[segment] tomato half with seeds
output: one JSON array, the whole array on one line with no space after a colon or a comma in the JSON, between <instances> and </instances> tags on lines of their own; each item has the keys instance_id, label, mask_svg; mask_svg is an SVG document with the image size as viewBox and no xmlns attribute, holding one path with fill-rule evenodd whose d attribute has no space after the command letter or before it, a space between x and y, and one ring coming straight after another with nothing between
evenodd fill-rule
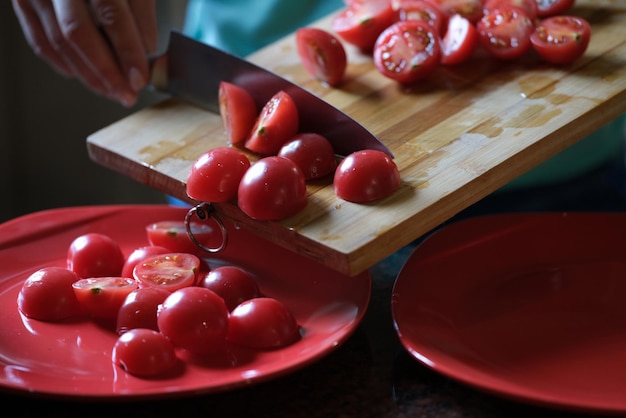
<instances>
[{"instance_id":1,"label":"tomato half with seeds","mask_svg":"<svg viewBox=\"0 0 626 418\"><path fill-rule=\"evenodd\" d=\"M294 215L305 208L307 201L306 181L302 170L290 159L278 156L272 156L260 159L250 167L243 177L238 189L238 206L248 216L257 220L280 220Z\"/></svg>"},{"instance_id":2,"label":"tomato half with seeds","mask_svg":"<svg viewBox=\"0 0 626 418\"><path fill-rule=\"evenodd\" d=\"M222 81L219 86L218 95L220 114L229 144L238 145L243 143L248 136L255 122L258 115L258 111L257 106L251 94L244 88L228 82Z\"/></svg>"},{"instance_id":3,"label":"tomato half with seeds","mask_svg":"<svg viewBox=\"0 0 626 418\"><path fill-rule=\"evenodd\" d=\"M82 310L95 318L115 319L128 294L137 288L138 284L136 280L131 278L117 277L96 277L94 278L84 278L79 280L72 285L73 290L81 306Z\"/></svg>"},{"instance_id":4,"label":"tomato half with seeds","mask_svg":"<svg viewBox=\"0 0 626 418\"><path fill-rule=\"evenodd\" d=\"M201 255L204 253L189 237L187 233L184 221L172 220L165 220L146 225L146 233L148 241L152 245L166 248L173 253L190 253L196 255ZM208 223L194 222L190 222L190 228L195 238L204 245L210 248L219 246L223 239L221 232L217 227Z\"/></svg>"},{"instance_id":5,"label":"tomato half with seeds","mask_svg":"<svg viewBox=\"0 0 626 418\"><path fill-rule=\"evenodd\" d=\"M389 26L395 21L396 17L389 0L371 0L360 2L352 2L334 16L331 22L331 28L340 38L366 52L371 51L377 38L383 30Z\"/></svg>"},{"instance_id":6,"label":"tomato half with seeds","mask_svg":"<svg viewBox=\"0 0 626 418\"><path fill-rule=\"evenodd\" d=\"M194 255L189 253L168 253L166 254L159 254L148 257L136 265L133 274L140 287L155 287L167 290L171 292L186 287L196 284L196 276L201 264L200 259Z\"/></svg>"},{"instance_id":7,"label":"tomato half with seeds","mask_svg":"<svg viewBox=\"0 0 626 418\"><path fill-rule=\"evenodd\" d=\"M398 189L401 183L401 177L395 162L385 153L381 151L368 149L354 152L341 161L335 173L333 185L336 195L345 200L356 203L365 203L381 199L390 195Z\"/></svg>"},{"instance_id":8,"label":"tomato half with seeds","mask_svg":"<svg viewBox=\"0 0 626 418\"><path fill-rule=\"evenodd\" d=\"M347 56L344 48L340 41L332 34L320 28L308 27L296 30L296 41L297 51L303 66L307 72L312 78L332 87L338 86L343 79L347 65Z\"/></svg>"},{"instance_id":9,"label":"tomato half with seeds","mask_svg":"<svg viewBox=\"0 0 626 418\"><path fill-rule=\"evenodd\" d=\"M276 155L283 144L297 133L299 128L299 113L295 102L291 96L286 92L281 90L274 95L264 106L259 115L249 137L245 141L245 147L254 153L265 156Z\"/></svg>"},{"instance_id":10,"label":"tomato half with seeds","mask_svg":"<svg viewBox=\"0 0 626 418\"><path fill-rule=\"evenodd\" d=\"M476 25L478 32L479 42L488 53L494 57L499 59L508 60L519 58L528 52L531 47L530 36L534 29L534 24L526 14L516 7L510 6L504 6L487 12L480 21Z\"/></svg>"},{"instance_id":11,"label":"tomato half with seeds","mask_svg":"<svg viewBox=\"0 0 626 418\"><path fill-rule=\"evenodd\" d=\"M477 46L478 42L478 35L475 26L468 20L459 14L450 17L447 31L441 43L442 48L441 59L441 63L445 65L451 65L458 64L465 61L470 58Z\"/></svg>"},{"instance_id":12,"label":"tomato half with seeds","mask_svg":"<svg viewBox=\"0 0 626 418\"><path fill-rule=\"evenodd\" d=\"M438 6L426 0L391 0L392 7L396 13L398 20L413 20L424 21L430 25L441 35L445 33L445 28L447 24L448 18Z\"/></svg>"},{"instance_id":13,"label":"tomato half with seeds","mask_svg":"<svg viewBox=\"0 0 626 418\"><path fill-rule=\"evenodd\" d=\"M250 166L250 162L248 158L241 150L231 147L217 147L206 152L200 155L193 164L187 177L186 190L187 195L193 199L203 202L226 202L232 200L236 197L239 183L244 173Z\"/></svg>"},{"instance_id":14,"label":"tomato half with seeds","mask_svg":"<svg viewBox=\"0 0 626 418\"><path fill-rule=\"evenodd\" d=\"M78 274L66 268L51 266L36 271L25 280L19 292L17 302L19 310L26 316L33 319L52 322L80 316L82 312L79 302L72 288L72 284L81 279Z\"/></svg>"},{"instance_id":15,"label":"tomato half with seeds","mask_svg":"<svg viewBox=\"0 0 626 418\"><path fill-rule=\"evenodd\" d=\"M516 7L525 13L533 22L537 19L538 15L538 0L486 0L484 7L485 12L497 9L503 6L511 6Z\"/></svg>"},{"instance_id":16,"label":"tomato half with seeds","mask_svg":"<svg viewBox=\"0 0 626 418\"><path fill-rule=\"evenodd\" d=\"M404 84L412 83L425 78L431 74L439 65L441 51L439 35L433 27L426 23L421 21L410 20L397 22L386 29L381 33L374 46L373 57L374 63L379 72L386 77Z\"/></svg>"},{"instance_id":17,"label":"tomato half with seeds","mask_svg":"<svg viewBox=\"0 0 626 418\"><path fill-rule=\"evenodd\" d=\"M554 16L542 20L536 27L530 38L534 49L544 60L553 64L568 64L580 58L585 52L588 46L591 35L591 29L589 23L583 18L575 16Z\"/></svg>"},{"instance_id":18,"label":"tomato half with seeds","mask_svg":"<svg viewBox=\"0 0 626 418\"><path fill-rule=\"evenodd\" d=\"M127 257L122 270L121 276L126 277L133 278L133 271L136 264L148 257L154 255L159 254L163 254L171 252L171 251L164 247L150 245L146 246L139 247L132 251Z\"/></svg>"}]
</instances>

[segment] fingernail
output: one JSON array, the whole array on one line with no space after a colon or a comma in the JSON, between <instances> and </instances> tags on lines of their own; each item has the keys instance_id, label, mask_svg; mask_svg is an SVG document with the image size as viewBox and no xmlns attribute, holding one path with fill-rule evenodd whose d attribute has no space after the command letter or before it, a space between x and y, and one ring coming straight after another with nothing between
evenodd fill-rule
<instances>
[{"instance_id":1,"label":"fingernail","mask_svg":"<svg viewBox=\"0 0 626 418\"><path fill-rule=\"evenodd\" d=\"M130 107L134 104L136 100L135 96L129 93L122 93L118 95L118 99L122 105L126 107Z\"/></svg>"},{"instance_id":2,"label":"fingernail","mask_svg":"<svg viewBox=\"0 0 626 418\"><path fill-rule=\"evenodd\" d=\"M145 85L145 83L144 79L141 74L141 73L137 68L133 67L129 72L129 81L132 89L136 92L140 91Z\"/></svg>"}]
</instances>

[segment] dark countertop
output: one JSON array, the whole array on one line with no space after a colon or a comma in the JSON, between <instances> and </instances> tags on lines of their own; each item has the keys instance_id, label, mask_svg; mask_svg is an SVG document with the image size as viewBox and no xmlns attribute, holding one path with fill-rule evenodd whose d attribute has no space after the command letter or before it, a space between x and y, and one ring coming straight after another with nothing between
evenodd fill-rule
<instances>
[{"instance_id":1,"label":"dark countertop","mask_svg":"<svg viewBox=\"0 0 626 418\"><path fill-rule=\"evenodd\" d=\"M400 266L413 249L408 247L375 266L371 271L373 285L371 302L363 321L355 333L345 344L319 362L281 378L228 392L173 399L125 402L93 402L52 400L5 393L0 394L0 402L11 417L97 417L136 418L184 416L189 417L237 416L248 417L266 416L271 417L472 417L572 417L581 415L523 404L495 397L442 376L417 362L403 349L394 330L390 307L393 284Z\"/></svg>"}]
</instances>

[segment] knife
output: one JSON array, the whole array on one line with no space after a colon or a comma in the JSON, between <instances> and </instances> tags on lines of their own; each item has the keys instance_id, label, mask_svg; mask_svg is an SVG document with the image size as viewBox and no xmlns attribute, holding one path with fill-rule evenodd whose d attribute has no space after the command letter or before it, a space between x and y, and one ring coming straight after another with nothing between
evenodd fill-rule
<instances>
[{"instance_id":1,"label":"knife","mask_svg":"<svg viewBox=\"0 0 626 418\"><path fill-rule=\"evenodd\" d=\"M220 82L225 81L241 86L250 93L260 108L272 98L278 91L283 90L293 98L299 110L301 131L316 132L326 137L332 144L336 154L343 156L362 149L377 149L393 156L386 146L359 123L338 109L301 87L274 73L241 58L186 36L176 31L171 31L168 46L165 53L151 60L151 86L157 90L165 92L199 106L215 113L219 113L219 105L218 94Z\"/></svg>"}]
</instances>

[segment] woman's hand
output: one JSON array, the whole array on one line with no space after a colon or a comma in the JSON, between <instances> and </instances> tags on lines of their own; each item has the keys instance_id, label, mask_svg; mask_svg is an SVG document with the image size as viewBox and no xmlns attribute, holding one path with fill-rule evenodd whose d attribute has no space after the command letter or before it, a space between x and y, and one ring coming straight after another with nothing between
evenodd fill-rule
<instances>
[{"instance_id":1,"label":"woman's hand","mask_svg":"<svg viewBox=\"0 0 626 418\"><path fill-rule=\"evenodd\" d=\"M13 6L27 41L36 54L64 76L77 78L90 89L130 107L136 100L137 94L149 81L148 55L156 52L157 34L155 0L13 0Z\"/></svg>"}]
</instances>

